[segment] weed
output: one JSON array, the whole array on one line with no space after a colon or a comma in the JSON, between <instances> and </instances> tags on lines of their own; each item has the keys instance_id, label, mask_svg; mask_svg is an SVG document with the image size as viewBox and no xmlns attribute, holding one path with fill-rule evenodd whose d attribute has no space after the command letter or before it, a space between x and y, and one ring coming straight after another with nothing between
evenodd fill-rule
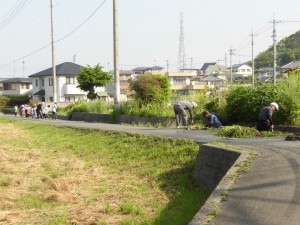
<instances>
[{"instance_id":1,"label":"weed","mask_svg":"<svg viewBox=\"0 0 300 225\"><path fill-rule=\"evenodd\" d=\"M53 207L54 205L50 203L50 202L37 197L26 197L18 199L16 203L21 207L24 208L29 209L33 208L38 209L45 208L49 209Z\"/></svg>"},{"instance_id":2,"label":"weed","mask_svg":"<svg viewBox=\"0 0 300 225\"><path fill-rule=\"evenodd\" d=\"M114 209L110 204L106 204L106 206L104 208L104 213L107 214L113 214L111 213L115 210Z\"/></svg>"}]
</instances>

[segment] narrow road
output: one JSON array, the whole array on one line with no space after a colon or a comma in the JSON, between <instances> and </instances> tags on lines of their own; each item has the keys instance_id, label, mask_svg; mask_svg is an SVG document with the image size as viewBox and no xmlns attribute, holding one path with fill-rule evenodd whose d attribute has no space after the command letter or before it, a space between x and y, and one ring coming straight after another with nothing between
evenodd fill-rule
<instances>
[{"instance_id":1,"label":"narrow road","mask_svg":"<svg viewBox=\"0 0 300 225\"><path fill-rule=\"evenodd\" d=\"M260 157L251 168L250 172L240 177L232 191L227 201L223 203L220 211L220 215L213 220L211 224L218 225L300 225L300 141L285 141L284 138L264 138L242 139L229 139L217 137L208 131L198 130L181 130L166 128L155 128L128 126L114 124L92 123L58 120L41 120L16 117L8 115L1 115L4 117L19 120L63 126L72 127L79 127L93 129L124 131L175 138L186 138L208 142L220 142L240 146L257 151L260 155Z\"/></svg>"}]
</instances>

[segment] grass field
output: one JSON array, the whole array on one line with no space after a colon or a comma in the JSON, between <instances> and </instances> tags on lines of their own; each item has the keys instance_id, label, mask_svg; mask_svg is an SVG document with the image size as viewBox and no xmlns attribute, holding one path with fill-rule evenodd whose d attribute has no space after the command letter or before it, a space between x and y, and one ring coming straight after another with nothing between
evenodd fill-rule
<instances>
[{"instance_id":1,"label":"grass field","mask_svg":"<svg viewBox=\"0 0 300 225\"><path fill-rule=\"evenodd\" d=\"M187 224L204 203L210 193L197 187L191 178L191 172L199 147L193 140L179 140L110 131L99 131L75 128L66 128L0 118L0 224L43 224L47 225L62 224L123 224L143 224L166 225Z\"/></svg>"}]
</instances>

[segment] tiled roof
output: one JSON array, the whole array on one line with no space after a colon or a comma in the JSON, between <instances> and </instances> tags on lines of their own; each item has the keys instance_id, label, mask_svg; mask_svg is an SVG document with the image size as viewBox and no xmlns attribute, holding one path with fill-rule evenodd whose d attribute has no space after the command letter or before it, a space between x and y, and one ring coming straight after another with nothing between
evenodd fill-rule
<instances>
[{"instance_id":1,"label":"tiled roof","mask_svg":"<svg viewBox=\"0 0 300 225\"><path fill-rule=\"evenodd\" d=\"M56 66L56 72L57 76L64 75L68 75L75 76L79 74L82 66L79 65L71 62L67 62L60 64ZM53 70L53 68L52 67L34 74L29 76L30 77L48 76L52 76Z\"/></svg>"},{"instance_id":2,"label":"tiled roof","mask_svg":"<svg viewBox=\"0 0 300 225\"><path fill-rule=\"evenodd\" d=\"M212 63L204 63L201 69L201 71L205 71L210 65L216 65L216 63L214 62Z\"/></svg>"},{"instance_id":3,"label":"tiled roof","mask_svg":"<svg viewBox=\"0 0 300 225\"><path fill-rule=\"evenodd\" d=\"M300 61L293 61L295 62L291 62L281 67L283 69L294 69L300 67Z\"/></svg>"},{"instance_id":4,"label":"tiled roof","mask_svg":"<svg viewBox=\"0 0 300 225\"><path fill-rule=\"evenodd\" d=\"M10 79L4 80L0 83L32 83L32 80L29 78L12 78Z\"/></svg>"}]
</instances>

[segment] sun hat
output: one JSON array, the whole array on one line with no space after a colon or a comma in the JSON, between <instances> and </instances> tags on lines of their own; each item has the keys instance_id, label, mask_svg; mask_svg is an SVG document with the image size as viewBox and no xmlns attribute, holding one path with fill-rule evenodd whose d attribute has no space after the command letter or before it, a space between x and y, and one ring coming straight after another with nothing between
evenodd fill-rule
<instances>
[{"instance_id":1,"label":"sun hat","mask_svg":"<svg viewBox=\"0 0 300 225\"><path fill-rule=\"evenodd\" d=\"M198 104L192 101L190 102L193 107L197 107L198 105Z\"/></svg>"},{"instance_id":2,"label":"sun hat","mask_svg":"<svg viewBox=\"0 0 300 225\"><path fill-rule=\"evenodd\" d=\"M272 102L270 105L275 107L277 109L275 110L279 110L279 106L276 102Z\"/></svg>"}]
</instances>

